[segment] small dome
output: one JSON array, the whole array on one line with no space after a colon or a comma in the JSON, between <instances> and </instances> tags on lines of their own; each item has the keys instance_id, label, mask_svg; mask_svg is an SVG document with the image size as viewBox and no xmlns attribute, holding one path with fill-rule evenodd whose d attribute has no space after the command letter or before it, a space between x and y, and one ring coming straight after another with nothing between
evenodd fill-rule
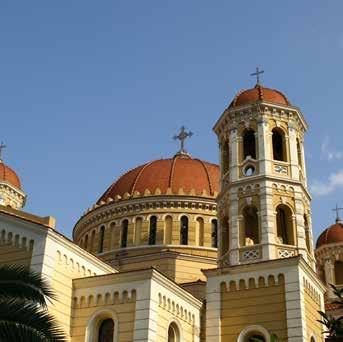
<instances>
[{"instance_id":1,"label":"small dome","mask_svg":"<svg viewBox=\"0 0 343 342\"><path fill-rule=\"evenodd\" d=\"M6 165L1 161L0 162L0 182L6 182L19 189L21 189L21 183L19 178L15 172L8 166Z\"/></svg>"},{"instance_id":2,"label":"small dome","mask_svg":"<svg viewBox=\"0 0 343 342\"><path fill-rule=\"evenodd\" d=\"M258 84L254 88L240 91L235 97L229 106L231 108L254 103L260 101L265 101L287 106L291 105L287 98L284 94L277 90L266 88Z\"/></svg>"},{"instance_id":3,"label":"small dome","mask_svg":"<svg viewBox=\"0 0 343 342\"><path fill-rule=\"evenodd\" d=\"M153 195L158 187L162 194L166 194L169 187L173 194L177 194L182 187L185 194L189 194L193 189L198 197L205 190L208 196L212 196L219 191L219 166L211 163L185 156L176 155L174 158L156 160L137 167L127 172L111 185L97 202L105 201L109 198L113 199L118 195L122 197L126 193L133 194L137 191L142 194L148 189Z\"/></svg>"},{"instance_id":4,"label":"small dome","mask_svg":"<svg viewBox=\"0 0 343 342\"><path fill-rule=\"evenodd\" d=\"M336 223L332 225L322 232L318 239L316 244L316 248L318 248L324 245L336 243L343 242L343 224L340 222L336 222Z\"/></svg>"}]
</instances>

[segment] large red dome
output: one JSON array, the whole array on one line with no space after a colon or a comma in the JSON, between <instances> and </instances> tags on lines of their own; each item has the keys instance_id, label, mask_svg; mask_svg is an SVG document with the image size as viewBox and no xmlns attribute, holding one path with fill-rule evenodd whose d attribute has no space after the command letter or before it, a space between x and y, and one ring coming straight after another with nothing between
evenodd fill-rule
<instances>
[{"instance_id":1,"label":"large red dome","mask_svg":"<svg viewBox=\"0 0 343 342\"><path fill-rule=\"evenodd\" d=\"M21 189L21 183L19 178L15 172L8 166L6 165L1 161L0 162L0 181L3 181L8 183L14 186L19 189Z\"/></svg>"},{"instance_id":2,"label":"large red dome","mask_svg":"<svg viewBox=\"0 0 343 342\"><path fill-rule=\"evenodd\" d=\"M260 101L264 101L271 102L276 104L285 105L290 105L290 103L285 95L279 91L274 89L266 88L260 85L256 85L254 88L240 91L235 97L231 103L229 107L231 108L254 103Z\"/></svg>"},{"instance_id":3,"label":"large red dome","mask_svg":"<svg viewBox=\"0 0 343 342\"><path fill-rule=\"evenodd\" d=\"M318 239L316 244L316 248L318 248L324 245L343 242L343 224L340 222L336 222L336 223L332 225L322 232Z\"/></svg>"},{"instance_id":4,"label":"large red dome","mask_svg":"<svg viewBox=\"0 0 343 342\"><path fill-rule=\"evenodd\" d=\"M105 201L109 198L114 199L117 195L122 196L126 193L133 194L137 191L142 194L148 189L153 195L158 187L162 194L166 194L169 188L173 194L178 194L182 187L184 194L189 194L193 189L196 195L200 195L205 191L208 196L212 196L219 191L219 166L208 162L183 156L177 155L173 158L156 160L137 167L127 172L111 185L101 197L98 202Z\"/></svg>"}]
</instances>

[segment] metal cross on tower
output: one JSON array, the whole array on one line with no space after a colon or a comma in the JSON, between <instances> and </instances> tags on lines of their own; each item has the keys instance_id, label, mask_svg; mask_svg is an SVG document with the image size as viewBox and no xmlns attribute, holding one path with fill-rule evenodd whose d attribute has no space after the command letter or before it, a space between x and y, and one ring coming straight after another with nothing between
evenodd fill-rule
<instances>
[{"instance_id":1,"label":"metal cross on tower","mask_svg":"<svg viewBox=\"0 0 343 342\"><path fill-rule=\"evenodd\" d=\"M260 79L259 75L263 74L264 72L264 70L259 70L258 66L257 68L256 66L256 72L255 72L249 75L252 76L256 76L257 83L255 84L260 85Z\"/></svg>"},{"instance_id":2,"label":"metal cross on tower","mask_svg":"<svg viewBox=\"0 0 343 342\"><path fill-rule=\"evenodd\" d=\"M3 142L1 142L0 147L0 161L2 161L2 153L3 149L7 147Z\"/></svg>"},{"instance_id":3,"label":"metal cross on tower","mask_svg":"<svg viewBox=\"0 0 343 342\"><path fill-rule=\"evenodd\" d=\"M188 138L192 136L193 134L191 131L187 132L186 133L185 128L186 127L182 126L179 134L174 136L173 139L175 140L179 140L180 142L180 149L177 154L186 155L188 154L184 147L184 141Z\"/></svg>"},{"instance_id":4,"label":"metal cross on tower","mask_svg":"<svg viewBox=\"0 0 343 342\"><path fill-rule=\"evenodd\" d=\"M336 223L340 222L341 220L339 216L339 211L342 210L343 210L343 208L339 208L337 204L336 203L336 208L335 208L331 210L336 211Z\"/></svg>"}]
</instances>

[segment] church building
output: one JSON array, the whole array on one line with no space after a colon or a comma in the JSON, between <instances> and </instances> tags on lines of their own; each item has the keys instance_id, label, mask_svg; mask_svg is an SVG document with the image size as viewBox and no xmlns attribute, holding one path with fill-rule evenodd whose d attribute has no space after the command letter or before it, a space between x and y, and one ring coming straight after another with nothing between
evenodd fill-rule
<instances>
[{"instance_id":1,"label":"church building","mask_svg":"<svg viewBox=\"0 0 343 342\"><path fill-rule=\"evenodd\" d=\"M56 318L71 342L122 342L141 341L186 342L323 341L323 326L317 322L319 318L318 310L324 311L325 286L334 272L328 260L337 261L326 248L332 229L318 240L316 256L313 244L310 203L311 197L308 191L304 147L304 139L307 123L299 108L291 104L287 97L279 91L267 88L260 84L257 70L257 83L253 88L239 92L220 116L213 129L218 138L219 151L213 151L213 155L220 155L219 165L193 157L184 149L184 140L192 134L183 129L175 138L181 141L181 149L172 157L149 161L124 173L83 213L75 224L71 240L56 230L54 217L40 217L23 210L27 198L17 174L4 162L0 161L0 264L21 264L38 272L48 279L59 299L49 304L49 310ZM342 280L338 271L337 281Z\"/></svg>"}]
</instances>

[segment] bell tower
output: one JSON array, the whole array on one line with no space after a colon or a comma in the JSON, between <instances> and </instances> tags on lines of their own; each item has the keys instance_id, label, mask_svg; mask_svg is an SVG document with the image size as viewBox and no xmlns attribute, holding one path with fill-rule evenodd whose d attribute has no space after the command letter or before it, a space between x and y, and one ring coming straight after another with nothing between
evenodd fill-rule
<instances>
[{"instance_id":1,"label":"bell tower","mask_svg":"<svg viewBox=\"0 0 343 342\"><path fill-rule=\"evenodd\" d=\"M258 340L263 341L323 341L322 326L318 321L320 317L317 311L324 310L323 294L325 289L316 276L312 237L310 203L311 198L307 189L306 170L303 145L307 124L299 108L292 105L284 94L279 91L262 86L258 78L262 72L256 69L257 83L253 88L238 93L214 126L214 131L218 136L220 156L220 190L217 198L218 226L218 262L217 269L204 271L207 277L206 300L206 342L226 341L230 342Z\"/></svg>"},{"instance_id":2,"label":"bell tower","mask_svg":"<svg viewBox=\"0 0 343 342\"><path fill-rule=\"evenodd\" d=\"M239 92L213 128L219 139L221 175L221 189L218 199L220 229L219 261L221 265L234 265L301 255L314 269L314 260L310 208L310 196L307 189L306 170L304 154L304 135L307 129L307 124L299 108L292 106L286 96L279 91L263 87L258 80L254 88Z\"/></svg>"}]
</instances>

